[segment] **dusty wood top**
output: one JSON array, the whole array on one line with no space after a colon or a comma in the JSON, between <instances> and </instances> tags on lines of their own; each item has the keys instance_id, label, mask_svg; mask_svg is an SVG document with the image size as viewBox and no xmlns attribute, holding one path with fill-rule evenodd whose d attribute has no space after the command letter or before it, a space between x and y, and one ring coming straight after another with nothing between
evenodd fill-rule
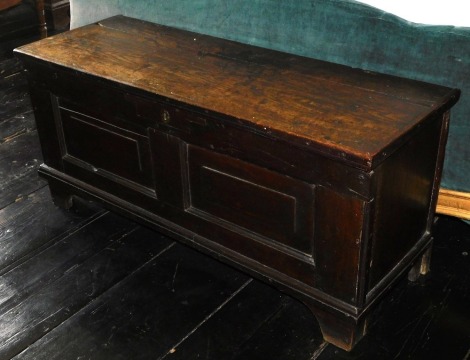
<instances>
[{"instance_id":1,"label":"dusty wood top","mask_svg":"<svg viewBox=\"0 0 470 360\"><path fill-rule=\"evenodd\" d=\"M448 109L459 99L458 90L360 70L316 60L255 47L124 17L118 16L22 47L17 52L92 75L102 77L234 118L278 138L288 138L308 147L351 161L361 167L369 168L384 156L384 150L390 148L397 138L408 132L432 113Z\"/></svg>"}]
</instances>

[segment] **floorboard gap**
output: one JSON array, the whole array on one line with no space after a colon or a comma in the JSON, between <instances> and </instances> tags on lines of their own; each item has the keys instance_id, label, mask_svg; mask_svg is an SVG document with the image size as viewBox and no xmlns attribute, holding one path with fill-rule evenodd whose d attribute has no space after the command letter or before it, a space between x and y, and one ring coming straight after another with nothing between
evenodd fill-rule
<instances>
[{"instance_id":1,"label":"floorboard gap","mask_svg":"<svg viewBox=\"0 0 470 360\"><path fill-rule=\"evenodd\" d=\"M181 344L193 334L205 323L211 318L218 312L244 289L253 281L253 279L249 279L239 288L234 292L223 302L212 312L208 315L199 323L185 336L178 342L169 350L161 357L157 360L164 360L167 356L172 354L179 345Z\"/></svg>"}]
</instances>

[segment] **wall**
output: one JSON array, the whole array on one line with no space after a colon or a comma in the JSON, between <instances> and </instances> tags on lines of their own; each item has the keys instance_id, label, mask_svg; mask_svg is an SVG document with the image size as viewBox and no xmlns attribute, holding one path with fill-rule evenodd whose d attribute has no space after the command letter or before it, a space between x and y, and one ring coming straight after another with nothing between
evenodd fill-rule
<instances>
[{"instance_id":1,"label":"wall","mask_svg":"<svg viewBox=\"0 0 470 360\"><path fill-rule=\"evenodd\" d=\"M432 25L451 25L463 27L470 27L470 18L468 15L468 5L465 1L459 0L392 0L360 0L359 2L369 5L393 14L411 22Z\"/></svg>"}]
</instances>

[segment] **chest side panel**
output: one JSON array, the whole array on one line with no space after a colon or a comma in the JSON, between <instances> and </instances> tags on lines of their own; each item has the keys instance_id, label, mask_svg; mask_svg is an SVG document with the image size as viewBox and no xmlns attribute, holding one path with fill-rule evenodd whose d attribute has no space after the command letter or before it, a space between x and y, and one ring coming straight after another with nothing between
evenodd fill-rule
<instances>
[{"instance_id":1,"label":"chest side panel","mask_svg":"<svg viewBox=\"0 0 470 360\"><path fill-rule=\"evenodd\" d=\"M374 201L373 211L372 238L369 269L369 290L373 290L395 266L400 265L400 263L410 251L422 241L426 241L430 236L430 227L435 209L435 201L436 182L439 175L438 155L442 146L441 142L445 116L441 115L427 122L412 139L384 162L376 171L376 197Z\"/></svg>"}]
</instances>

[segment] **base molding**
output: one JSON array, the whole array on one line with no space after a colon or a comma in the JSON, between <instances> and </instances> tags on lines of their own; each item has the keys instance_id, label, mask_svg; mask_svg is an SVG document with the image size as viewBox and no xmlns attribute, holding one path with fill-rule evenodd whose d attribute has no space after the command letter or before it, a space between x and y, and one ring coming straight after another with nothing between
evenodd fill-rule
<instances>
[{"instance_id":1,"label":"base molding","mask_svg":"<svg viewBox=\"0 0 470 360\"><path fill-rule=\"evenodd\" d=\"M470 193L466 192L462 192L445 189L440 189L439 193L437 206L436 213L440 214L453 216L468 220L470 220Z\"/></svg>"}]
</instances>

